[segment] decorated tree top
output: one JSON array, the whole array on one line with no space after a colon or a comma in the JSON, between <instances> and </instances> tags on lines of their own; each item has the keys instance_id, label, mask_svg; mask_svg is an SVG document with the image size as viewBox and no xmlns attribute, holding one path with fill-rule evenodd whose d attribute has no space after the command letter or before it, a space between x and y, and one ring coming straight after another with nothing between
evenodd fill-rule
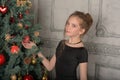
<instances>
[{"instance_id":1,"label":"decorated tree top","mask_svg":"<svg viewBox=\"0 0 120 80\"><path fill-rule=\"evenodd\" d=\"M39 30L41 29L39 25L37 24L33 24L33 21L34 17L31 11L32 4L30 0L0 0L0 56L1 54L0 61L0 74L1 72L0 77L2 77L3 80L9 80L10 78L10 76L14 75L18 76L19 73L22 76L28 75L28 73L32 75L31 72L36 74L34 75L38 77L36 78L40 78L41 72L42 67L39 62L41 61L41 59L33 56L33 55L37 55L37 54L41 49L40 43L41 43ZM22 42L30 42L28 41L32 41L36 43L37 45L37 47L35 46L34 45L32 49L25 49L22 44Z\"/></svg>"}]
</instances>

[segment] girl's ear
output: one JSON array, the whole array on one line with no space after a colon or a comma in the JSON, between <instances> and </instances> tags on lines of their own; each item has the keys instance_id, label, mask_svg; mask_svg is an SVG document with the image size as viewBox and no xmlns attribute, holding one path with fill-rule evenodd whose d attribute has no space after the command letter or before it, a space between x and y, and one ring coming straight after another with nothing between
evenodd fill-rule
<instances>
[{"instance_id":1,"label":"girl's ear","mask_svg":"<svg viewBox=\"0 0 120 80\"><path fill-rule=\"evenodd\" d=\"M80 35L84 34L85 30L86 29L80 29L80 33L79 31Z\"/></svg>"}]
</instances>

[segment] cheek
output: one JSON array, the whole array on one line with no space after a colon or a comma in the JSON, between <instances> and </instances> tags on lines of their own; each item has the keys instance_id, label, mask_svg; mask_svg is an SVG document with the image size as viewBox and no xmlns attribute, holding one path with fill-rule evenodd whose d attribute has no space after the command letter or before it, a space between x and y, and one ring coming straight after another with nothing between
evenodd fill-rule
<instances>
[{"instance_id":1,"label":"cheek","mask_svg":"<svg viewBox=\"0 0 120 80\"><path fill-rule=\"evenodd\" d=\"M73 29L73 34L78 35L80 34L80 30L78 29L74 30Z\"/></svg>"},{"instance_id":2,"label":"cheek","mask_svg":"<svg viewBox=\"0 0 120 80\"><path fill-rule=\"evenodd\" d=\"M67 26L65 26L65 30L68 30L69 27Z\"/></svg>"},{"instance_id":3,"label":"cheek","mask_svg":"<svg viewBox=\"0 0 120 80\"><path fill-rule=\"evenodd\" d=\"M68 28L65 26L64 30L66 30Z\"/></svg>"}]
</instances>

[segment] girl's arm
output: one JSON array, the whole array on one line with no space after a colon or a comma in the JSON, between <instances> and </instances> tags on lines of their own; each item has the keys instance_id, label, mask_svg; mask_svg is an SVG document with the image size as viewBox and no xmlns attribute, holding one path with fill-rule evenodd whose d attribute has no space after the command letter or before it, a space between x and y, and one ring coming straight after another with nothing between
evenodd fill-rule
<instances>
[{"instance_id":1,"label":"girl's arm","mask_svg":"<svg viewBox=\"0 0 120 80\"><path fill-rule=\"evenodd\" d=\"M42 62L44 66L45 66L48 71L51 71L54 67L56 62L56 58L55 53L53 56L50 61L43 55L41 55L43 54L39 52L38 55L40 57L43 59Z\"/></svg>"},{"instance_id":2,"label":"girl's arm","mask_svg":"<svg viewBox=\"0 0 120 80\"><path fill-rule=\"evenodd\" d=\"M41 52L39 52L38 55L39 57L43 58L42 62L45 67L46 67L48 71L51 71L54 67L56 62L56 58L55 53L53 56L50 61L46 58L45 58L44 54L43 56ZM37 45L33 42L31 41L27 43L22 42L22 45L27 49L31 49L33 45L34 46L35 46Z\"/></svg>"},{"instance_id":3,"label":"girl's arm","mask_svg":"<svg viewBox=\"0 0 120 80\"><path fill-rule=\"evenodd\" d=\"M81 63L79 64L80 70L80 80L87 80L87 62L83 63Z\"/></svg>"}]
</instances>

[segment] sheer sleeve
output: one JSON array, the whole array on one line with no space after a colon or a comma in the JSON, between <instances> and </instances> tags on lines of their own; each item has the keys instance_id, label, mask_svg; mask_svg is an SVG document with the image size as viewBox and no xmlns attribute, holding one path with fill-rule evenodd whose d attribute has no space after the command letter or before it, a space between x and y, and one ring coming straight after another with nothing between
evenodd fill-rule
<instances>
[{"instance_id":1,"label":"sheer sleeve","mask_svg":"<svg viewBox=\"0 0 120 80\"><path fill-rule=\"evenodd\" d=\"M58 44L56 50L56 57L60 56L61 52L62 54L63 45L63 41L65 40L61 40Z\"/></svg>"}]
</instances>

